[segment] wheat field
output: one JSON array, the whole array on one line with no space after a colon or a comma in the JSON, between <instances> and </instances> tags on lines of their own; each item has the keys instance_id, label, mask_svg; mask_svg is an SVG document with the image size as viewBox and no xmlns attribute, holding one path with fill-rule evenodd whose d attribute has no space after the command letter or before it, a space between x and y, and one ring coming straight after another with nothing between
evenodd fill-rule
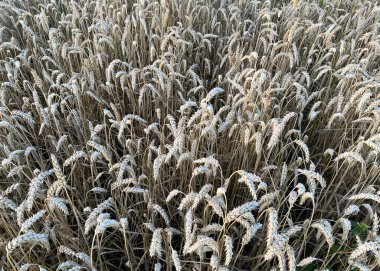
<instances>
[{"instance_id":1,"label":"wheat field","mask_svg":"<svg viewBox=\"0 0 380 271\"><path fill-rule=\"evenodd\" d=\"M152 270L159 271L314 271L379 271L380 263L380 3L374 0L302 0L296 1L212 0L0 0L0 271L43 271L47 270L80 271Z\"/></svg>"}]
</instances>

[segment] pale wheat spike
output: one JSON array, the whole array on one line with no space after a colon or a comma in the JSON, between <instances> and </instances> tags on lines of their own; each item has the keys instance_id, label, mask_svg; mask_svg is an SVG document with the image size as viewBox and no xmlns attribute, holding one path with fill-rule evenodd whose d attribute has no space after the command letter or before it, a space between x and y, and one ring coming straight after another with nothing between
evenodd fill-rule
<instances>
[{"instance_id":1,"label":"pale wheat spike","mask_svg":"<svg viewBox=\"0 0 380 271\"><path fill-rule=\"evenodd\" d=\"M62 186L66 183L65 176L64 176L58 161L57 157L53 154L51 154L51 160L53 165L54 171L55 174L61 186Z\"/></svg>"},{"instance_id":2,"label":"pale wheat spike","mask_svg":"<svg viewBox=\"0 0 380 271\"><path fill-rule=\"evenodd\" d=\"M304 141L300 140L296 140L295 142L303 151L305 155L305 161L308 162L310 161L310 155L309 150L307 146Z\"/></svg>"},{"instance_id":3,"label":"pale wheat spike","mask_svg":"<svg viewBox=\"0 0 380 271\"><path fill-rule=\"evenodd\" d=\"M259 177L252 175L254 174L244 173L241 178L239 178L238 182L241 183L243 183L248 187L252 197L253 197L253 200L257 200L257 193L256 188L254 182L254 178L259 178Z\"/></svg>"},{"instance_id":4,"label":"pale wheat spike","mask_svg":"<svg viewBox=\"0 0 380 271\"><path fill-rule=\"evenodd\" d=\"M166 212L160 205L156 204L155 204L151 207L160 214L163 218L167 226L170 226L170 220Z\"/></svg>"},{"instance_id":5,"label":"pale wheat spike","mask_svg":"<svg viewBox=\"0 0 380 271\"><path fill-rule=\"evenodd\" d=\"M212 269L212 270L216 270L218 269L218 265L219 259L217 255L213 254L210 259L210 265Z\"/></svg>"},{"instance_id":6,"label":"pale wheat spike","mask_svg":"<svg viewBox=\"0 0 380 271\"><path fill-rule=\"evenodd\" d=\"M224 212L223 210L225 207L224 201L218 200L222 198L219 197L217 196L215 197L210 198L212 199L207 199L208 205L209 206L211 206L214 212L220 217L224 217Z\"/></svg>"},{"instance_id":7,"label":"pale wheat spike","mask_svg":"<svg viewBox=\"0 0 380 271\"><path fill-rule=\"evenodd\" d=\"M349 260L348 263L353 266L357 268L361 271L371 271L371 268L366 265L360 261L356 260L357 261L353 260Z\"/></svg>"},{"instance_id":8,"label":"pale wheat spike","mask_svg":"<svg viewBox=\"0 0 380 271\"><path fill-rule=\"evenodd\" d=\"M369 193L359 193L359 194L352 196L348 199L353 200L372 200L378 203L380 203L380 195L373 194Z\"/></svg>"},{"instance_id":9,"label":"pale wheat spike","mask_svg":"<svg viewBox=\"0 0 380 271\"><path fill-rule=\"evenodd\" d=\"M16 249L21 246L25 244L38 245L48 251L50 250L50 244L48 240L48 235L46 234L40 234L36 233L33 231L29 231L13 239L7 244L6 249L8 253L11 253Z\"/></svg>"},{"instance_id":10,"label":"pale wheat spike","mask_svg":"<svg viewBox=\"0 0 380 271\"><path fill-rule=\"evenodd\" d=\"M280 183L280 187L282 187L284 185L287 175L288 168L286 163L283 163L282 169L281 172Z\"/></svg>"},{"instance_id":11,"label":"pale wheat spike","mask_svg":"<svg viewBox=\"0 0 380 271\"><path fill-rule=\"evenodd\" d=\"M166 200L167 203L171 201L175 196L183 192L179 191L181 190L175 189L171 191L167 197Z\"/></svg>"},{"instance_id":12,"label":"pale wheat spike","mask_svg":"<svg viewBox=\"0 0 380 271\"><path fill-rule=\"evenodd\" d=\"M113 204L113 200L112 198L108 198L108 199L99 204L96 208L92 210L85 223L85 234L87 234L91 229L93 227L96 225L96 219L100 213L102 213L105 209L109 209Z\"/></svg>"},{"instance_id":13,"label":"pale wheat spike","mask_svg":"<svg viewBox=\"0 0 380 271\"><path fill-rule=\"evenodd\" d=\"M273 243L277 234L278 228L278 216L277 211L273 208L272 207L268 209L268 219L267 238L267 247L270 247L272 243Z\"/></svg>"},{"instance_id":14,"label":"pale wheat spike","mask_svg":"<svg viewBox=\"0 0 380 271\"><path fill-rule=\"evenodd\" d=\"M191 252L198 251L203 251L198 249L200 249L205 248L210 249L214 252L218 253L219 251L218 245L216 241L212 238L207 236L202 235L198 235L197 237L197 241L192 245L189 248L186 254L193 253Z\"/></svg>"},{"instance_id":15,"label":"pale wheat spike","mask_svg":"<svg viewBox=\"0 0 380 271\"><path fill-rule=\"evenodd\" d=\"M225 263L223 263L227 266L229 266L232 260L233 256L233 242L231 237L227 235L224 238L225 252L226 256L225 259Z\"/></svg>"},{"instance_id":16,"label":"pale wheat spike","mask_svg":"<svg viewBox=\"0 0 380 271\"><path fill-rule=\"evenodd\" d=\"M33 225L35 223L40 219L46 214L46 210L42 210L36 213L32 216L23 222L20 229L20 232L25 232L29 230Z\"/></svg>"},{"instance_id":17,"label":"pale wheat spike","mask_svg":"<svg viewBox=\"0 0 380 271\"><path fill-rule=\"evenodd\" d=\"M356 259L370 251L376 251L380 249L380 241L378 240L374 240L376 241L369 241L359 245L357 248L352 251L349 257L352 260Z\"/></svg>"},{"instance_id":18,"label":"pale wheat spike","mask_svg":"<svg viewBox=\"0 0 380 271\"><path fill-rule=\"evenodd\" d=\"M309 257L305 258L298 263L297 266L299 267L303 267L308 265L312 263L317 260L318 260L317 258L313 257Z\"/></svg>"},{"instance_id":19,"label":"pale wheat spike","mask_svg":"<svg viewBox=\"0 0 380 271\"><path fill-rule=\"evenodd\" d=\"M255 209L260 205L255 201L252 201L235 208L228 213L225 219L225 223L229 223L234 221L234 220L242 215Z\"/></svg>"},{"instance_id":20,"label":"pale wheat spike","mask_svg":"<svg viewBox=\"0 0 380 271\"><path fill-rule=\"evenodd\" d=\"M330 224L330 223L325 220L321 220L317 222L316 222L311 225L311 227L315 228L321 233L322 233L326 240L329 246L330 247L332 247L334 245L335 241L335 239L332 232L332 228Z\"/></svg>"},{"instance_id":21,"label":"pale wheat spike","mask_svg":"<svg viewBox=\"0 0 380 271\"><path fill-rule=\"evenodd\" d=\"M177 251L172 248L171 247L172 253L171 252L172 258L176 271L181 271L181 262Z\"/></svg>"},{"instance_id":22,"label":"pale wheat spike","mask_svg":"<svg viewBox=\"0 0 380 271\"><path fill-rule=\"evenodd\" d=\"M192 209L189 209L186 214L185 219L185 241L183 251L183 253L187 253L191 245L192 239L191 241L192 228L193 218L192 211L193 213Z\"/></svg>"},{"instance_id":23,"label":"pale wheat spike","mask_svg":"<svg viewBox=\"0 0 380 271\"><path fill-rule=\"evenodd\" d=\"M63 166L64 167L69 166L67 165L71 164L81 158L87 158L87 154L83 151L76 151L76 152L69 157L69 158L64 161Z\"/></svg>"},{"instance_id":24,"label":"pale wheat spike","mask_svg":"<svg viewBox=\"0 0 380 271\"><path fill-rule=\"evenodd\" d=\"M350 215L359 213L360 209L359 206L355 205L356 204L351 204L351 205L347 207L344 211L344 215L346 216L350 216Z\"/></svg>"},{"instance_id":25,"label":"pale wheat spike","mask_svg":"<svg viewBox=\"0 0 380 271\"><path fill-rule=\"evenodd\" d=\"M246 234L243 236L242 241L242 246L244 246L248 244L253 238L256 234L256 232L260 230L262 228L262 224L258 223L252 225L251 224L247 230Z\"/></svg>"},{"instance_id":26,"label":"pale wheat spike","mask_svg":"<svg viewBox=\"0 0 380 271\"><path fill-rule=\"evenodd\" d=\"M153 177L156 181L159 177L160 171L160 169L164 162L166 158L166 155L162 154L161 154L154 160L153 165Z\"/></svg>"},{"instance_id":27,"label":"pale wheat spike","mask_svg":"<svg viewBox=\"0 0 380 271\"><path fill-rule=\"evenodd\" d=\"M162 229L160 228L158 228L154 230L153 235L150 246L149 251L149 255L152 257L156 257L160 258L162 254L163 249L162 248L162 238L161 233Z\"/></svg>"},{"instance_id":28,"label":"pale wheat spike","mask_svg":"<svg viewBox=\"0 0 380 271\"><path fill-rule=\"evenodd\" d=\"M106 230L106 229L111 228L119 228L120 224L119 221L112 219L105 219L101 221L100 221L96 227L95 231L95 235L99 234L103 234Z\"/></svg>"},{"instance_id":29,"label":"pale wheat spike","mask_svg":"<svg viewBox=\"0 0 380 271\"><path fill-rule=\"evenodd\" d=\"M288 260L288 265L289 271L296 271L296 258L294 248L287 244L286 243L285 247Z\"/></svg>"},{"instance_id":30,"label":"pale wheat spike","mask_svg":"<svg viewBox=\"0 0 380 271\"><path fill-rule=\"evenodd\" d=\"M341 237L343 241L347 240L348 236L352 226L351 223L351 221L345 218L341 218L337 221L341 224L343 230L342 235L342 237Z\"/></svg>"},{"instance_id":31,"label":"pale wheat spike","mask_svg":"<svg viewBox=\"0 0 380 271\"><path fill-rule=\"evenodd\" d=\"M220 231L222 229L222 225L221 225L217 223L215 223L207 225L200 229L202 233L204 233L215 232L215 233Z\"/></svg>"},{"instance_id":32,"label":"pale wheat spike","mask_svg":"<svg viewBox=\"0 0 380 271\"><path fill-rule=\"evenodd\" d=\"M67 216L69 214L69 210L66 204L66 200L64 198L53 197L49 199L48 200L48 205L51 211L56 209L60 210L63 214Z\"/></svg>"}]
</instances>

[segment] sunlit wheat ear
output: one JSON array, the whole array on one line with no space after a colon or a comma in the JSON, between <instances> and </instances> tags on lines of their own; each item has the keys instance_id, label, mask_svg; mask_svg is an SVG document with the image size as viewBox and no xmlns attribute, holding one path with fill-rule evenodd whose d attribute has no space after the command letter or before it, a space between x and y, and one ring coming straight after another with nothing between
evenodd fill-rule
<instances>
[{"instance_id":1,"label":"sunlit wheat ear","mask_svg":"<svg viewBox=\"0 0 380 271\"><path fill-rule=\"evenodd\" d=\"M349 260L349 264L354 267L359 268L357 269L363 271L367 271L371 270L370 267L369 267L362 262L361 261Z\"/></svg>"},{"instance_id":2,"label":"sunlit wheat ear","mask_svg":"<svg viewBox=\"0 0 380 271\"><path fill-rule=\"evenodd\" d=\"M36 222L44 216L46 212L46 210L41 210L23 222L20 229L20 232L25 232L29 230L33 225Z\"/></svg>"},{"instance_id":3,"label":"sunlit wheat ear","mask_svg":"<svg viewBox=\"0 0 380 271\"><path fill-rule=\"evenodd\" d=\"M298 263L297 266L299 267L303 267L308 265L318 260L317 258L313 257L309 257L305 258Z\"/></svg>"},{"instance_id":4,"label":"sunlit wheat ear","mask_svg":"<svg viewBox=\"0 0 380 271\"><path fill-rule=\"evenodd\" d=\"M2 209L9 209L15 211L17 211L18 207L16 203L7 197L5 196L0 196L0 204L2 205L0 205ZM18 224L22 224L19 222L18 220Z\"/></svg>"},{"instance_id":5,"label":"sunlit wheat ear","mask_svg":"<svg viewBox=\"0 0 380 271\"><path fill-rule=\"evenodd\" d=\"M218 266L219 259L217 255L213 254L210 259L210 265L213 270L217 270Z\"/></svg>"},{"instance_id":6,"label":"sunlit wheat ear","mask_svg":"<svg viewBox=\"0 0 380 271\"><path fill-rule=\"evenodd\" d=\"M361 211L360 210L359 206L355 205L356 204L352 204L350 205L344 210L344 214L345 216L349 216L353 214L357 214Z\"/></svg>"},{"instance_id":7,"label":"sunlit wheat ear","mask_svg":"<svg viewBox=\"0 0 380 271\"><path fill-rule=\"evenodd\" d=\"M260 212L261 212L270 206L273 202L279 195L279 191L277 189L277 191L263 195L258 202L260 206L259 211Z\"/></svg>"},{"instance_id":8,"label":"sunlit wheat ear","mask_svg":"<svg viewBox=\"0 0 380 271\"><path fill-rule=\"evenodd\" d=\"M40 234L36 233L33 231L28 231L12 240L8 243L6 249L8 253L11 253L16 249L22 246L23 245L28 245L33 247L34 245L38 245L48 251L50 248L50 244L48 240L48 235L46 234Z\"/></svg>"},{"instance_id":9,"label":"sunlit wheat ear","mask_svg":"<svg viewBox=\"0 0 380 271\"><path fill-rule=\"evenodd\" d=\"M53 197L48 199L48 205L51 211L52 210L57 210L61 211L65 216L69 215L69 210L67 206L66 201L64 198Z\"/></svg>"},{"instance_id":10,"label":"sunlit wheat ear","mask_svg":"<svg viewBox=\"0 0 380 271\"><path fill-rule=\"evenodd\" d=\"M316 228L320 234L321 233L325 238L327 243L328 243L329 247L331 247L334 245L335 241L335 239L332 232L332 228L330 224L330 223L325 220L321 220L312 224L311 227Z\"/></svg>"},{"instance_id":11,"label":"sunlit wheat ear","mask_svg":"<svg viewBox=\"0 0 380 271\"><path fill-rule=\"evenodd\" d=\"M155 204L151 207L162 216L167 226L170 226L170 220L166 212L160 205L156 204Z\"/></svg>"},{"instance_id":12,"label":"sunlit wheat ear","mask_svg":"<svg viewBox=\"0 0 380 271\"><path fill-rule=\"evenodd\" d=\"M370 241L360 244L350 255L350 260L353 260L361 258L359 257L369 252L377 253L375 252L380 248L380 244L379 240L374 240L376 241Z\"/></svg>"},{"instance_id":13,"label":"sunlit wheat ear","mask_svg":"<svg viewBox=\"0 0 380 271\"><path fill-rule=\"evenodd\" d=\"M283 124L276 121L275 120L272 124L272 133L271 137L269 141L266 149L268 150L272 149L279 140L280 137L283 129Z\"/></svg>"},{"instance_id":14,"label":"sunlit wheat ear","mask_svg":"<svg viewBox=\"0 0 380 271\"><path fill-rule=\"evenodd\" d=\"M55 176L56 174L57 180L60 184L60 185L64 185L66 182L65 176L64 176L61 168L57 158L54 154L51 155L51 159L53 166Z\"/></svg>"},{"instance_id":15,"label":"sunlit wheat ear","mask_svg":"<svg viewBox=\"0 0 380 271\"><path fill-rule=\"evenodd\" d=\"M231 263L233 256L233 242L231 238L232 237L226 236L224 238L225 252L226 256L225 257L225 263L224 263L227 267Z\"/></svg>"},{"instance_id":16,"label":"sunlit wheat ear","mask_svg":"<svg viewBox=\"0 0 380 271\"><path fill-rule=\"evenodd\" d=\"M366 199L374 201L378 203L380 203L380 196L376 194L368 193L359 193L359 194L351 196L350 199L351 200L364 200Z\"/></svg>"},{"instance_id":17,"label":"sunlit wheat ear","mask_svg":"<svg viewBox=\"0 0 380 271\"><path fill-rule=\"evenodd\" d=\"M272 208L271 207L268 211L268 216L269 216L268 220L267 237L267 246L269 247L273 242L278 230L278 216L276 210L275 210Z\"/></svg>"},{"instance_id":18,"label":"sunlit wheat ear","mask_svg":"<svg viewBox=\"0 0 380 271\"><path fill-rule=\"evenodd\" d=\"M25 264L21 265L21 266L19 270L22 271L26 271L30 269L31 268L36 267L41 271L46 271L48 270L43 267L39 265L35 264Z\"/></svg>"},{"instance_id":19,"label":"sunlit wheat ear","mask_svg":"<svg viewBox=\"0 0 380 271\"><path fill-rule=\"evenodd\" d=\"M181 262L177 251L172 248L172 258L175 268L176 271L180 271L182 270L181 266Z\"/></svg>"},{"instance_id":20,"label":"sunlit wheat ear","mask_svg":"<svg viewBox=\"0 0 380 271\"><path fill-rule=\"evenodd\" d=\"M109 162L113 161L112 160L111 154L109 152L106 147L103 146L93 141L89 141L87 144L95 149L100 153L101 153L104 158Z\"/></svg>"},{"instance_id":21,"label":"sunlit wheat ear","mask_svg":"<svg viewBox=\"0 0 380 271\"><path fill-rule=\"evenodd\" d=\"M248 187L252 197L253 197L254 200L257 200L257 193L256 188L254 182L255 178L257 183L257 181L260 181L260 177L254 175L246 172L244 172L241 178L239 178L238 182L243 183Z\"/></svg>"},{"instance_id":22,"label":"sunlit wheat ear","mask_svg":"<svg viewBox=\"0 0 380 271\"><path fill-rule=\"evenodd\" d=\"M69 166L67 165L71 164L81 158L87 158L87 154L83 151L76 151L74 154L64 161L63 166L64 167Z\"/></svg>"},{"instance_id":23,"label":"sunlit wheat ear","mask_svg":"<svg viewBox=\"0 0 380 271\"><path fill-rule=\"evenodd\" d=\"M160 228L158 228L154 230L153 235L150 246L149 251L150 256L153 257L158 256L156 257L161 257L162 253L162 237L161 233L162 229Z\"/></svg>"},{"instance_id":24,"label":"sunlit wheat ear","mask_svg":"<svg viewBox=\"0 0 380 271\"><path fill-rule=\"evenodd\" d=\"M203 252L203 249L211 249L213 252L218 253L219 251L217 243L213 238L202 235L198 235L197 238L196 242L191 246L189 248L188 253L192 253L195 252L199 255L197 256L202 256Z\"/></svg>"},{"instance_id":25,"label":"sunlit wheat ear","mask_svg":"<svg viewBox=\"0 0 380 271\"><path fill-rule=\"evenodd\" d=\"M306 144L301 140L296 140L295 143L301 148L303 152L305 157L305 161L308 162L310 161L310 153L308 148Z\"/></svg>"},{"instance_id":26,"label":"sunlit wheat ear","mask_svg":"<svg viewBox=\"0 0 380 271\"><path fill-rule=\"evenodd\" d=\"M103 234L108 228L111 228L118 229L120 225L118 221L113 219L109 219L109 215L105 218L100 218L100 215L97 220L97 225L95 229L95 235Z\"/></svg>"},{"instance_id":27,"label":"sunlit wheat ear","mask_svg":"<svg viewBox=\"0 0 380 271\"><path fill-rule=\"evenodd\" d=\"M108 199L99 204L97 207L92 210L85 223L85 234L86 234L95 226L97 222L96 220L99 215L105 210L113 206L113 202L112 198L108 198Z\"/></svg>"},{"instance_id":28,"label":"sunlit wheat ear","mask_svg":"<svg viewBox=\"0 0 380 271\"><path fill-rule=\"evenodd\" d=\"M296 269L296 263L295 252L293 248L287 244L286 247L286 252L288 260L288 265L289 271L295 271Z\"/></svg>"},{"instance_id":29,"label":"sunlit wheat ear","mask_svg":"<svg viewBox=\"0 0 380 271\"><path fill-rule=\"evenodd\" d=\"M373 221L371 233L372 237L374 238L378 237L380 228L380 219L378 214L376 213L374 213L373 217Z\"/></svg>"},{"instance_id":30,"label":"sunlit wheat ear","mask_svg":"<svg viewBox=\"0 0 380 271\"><path fill-rule=\"evenodd\" d=\"M255 209L259 206L257 202L256 201L252 201L235 208L229 212L227 214L225 221L225 223L228 223L234 221L234 220L242 215Z\"/></svg>"},{"instance_id":31,"label":"sunlit wheat ear","mask_svg":"<svg viewBox=\"0 0 380 271\"><path fill-rule=\"evenodd\" d=\"M161 154L154 160L153 167L153 175L154 179L156 179L157 180L159 176L160 170L160 168L163 164L166 158L166 155L162 154Z\"/></svg>"},{"instance_id":32,"label":"sunlit wheat ear","mask_svg":"<svg viewBox=\"0 0 380 271\"><path fill-rule=\"evenodd\" d=\"M185 241L183 251L183 253L187 253L191 245L192 241L193 241L191 237L192 233L192 226L193 220L192 209L189 209L186 214L185 219L185 226L184 224L185 230Z\"/></svg>"},{"instance_id":33,"label":"sunlit wheat ear","mask_svg":"<svg viewBox=\"0 0 380 271\"><path fill-rule=\"evenodd\" d=\"M21 226L25 219L25 213L27 205L27 203L28 202L24 201L22 203L17 206L16 204L16 207L14 210L16 213L16 217L17 223L21 228ZM8 208L11 208L13 206L8 206L15 204L14 202L5 197L4 196L2 202L4 202Z\"/></svg>"},{"instance_id":34,"label":"sunlit wheat ear","mask_svg":"<svg viewBox=\"0 0 380 271\"><path fill-rule=\"evenodd\" d=\"M209 207L210 205L214 212L214 213L218 215L220 218L224 217L225 210L224 212L225 207L224 200L223 202L222 198L217 196L210 199L207 199L208 205Z\"/></svg>"},{"instance_id":35,"label":"sunlit wheat ear","mask_svg":"<svg viewBox=\"0 0 380 271\"><path fill-rule=\"evenodd\" d=\"M59 253L64 254L75 259L79 259L84 264L88 266L86 267L90 267L92 264L90 256L83 252L76 252L71 249L71 248L64 246L60 245L58 249ZM93 268L92 270L97 270Z\"/></svg>"},{"instance_id":36,"label":"sunlit wheat ear","mask_svg":"<svg viewBox=\"0 0 380 271\"><path fill-rule=\"evenodd\" d=\"M17 190L20 185L20 183L15 183L13 184L8 187L3 191L0 191L0 195L5 196L10 194L14 191Z\"/></svg>"}]
</instances>

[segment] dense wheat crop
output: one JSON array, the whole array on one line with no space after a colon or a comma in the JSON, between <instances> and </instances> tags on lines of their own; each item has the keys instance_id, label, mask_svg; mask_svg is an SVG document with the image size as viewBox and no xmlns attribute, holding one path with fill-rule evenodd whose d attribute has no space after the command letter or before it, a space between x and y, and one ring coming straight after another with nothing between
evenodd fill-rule
<instances>
[{"instance_id":1,"label":"dense wheat crop","mask_svg":"<svg viewBox=\"0 0 380 271\"><path fill-rule=\"evenodd\" d=\"M380 7L378 1L360 0L283 1L227 0L79 0L0 0L0 271L62 270L66 271L145 270L246 271L379 270L380 262Z\"/></svg>"}]
</instances>

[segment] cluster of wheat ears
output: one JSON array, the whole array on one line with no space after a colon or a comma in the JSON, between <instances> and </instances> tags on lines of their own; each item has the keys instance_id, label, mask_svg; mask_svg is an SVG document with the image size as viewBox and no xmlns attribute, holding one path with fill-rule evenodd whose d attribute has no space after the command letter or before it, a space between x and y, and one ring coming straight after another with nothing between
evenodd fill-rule
<instances>
[{"instance_id":1,"label":"cluster of wheat ears","mask_svg":"<svg viewBox=\"0 0 380 271\"><path fill-rule=\"evenodd\" d=\"M379 270L380 262L380 55L380 7L376 0L286 1L228 0L61 0L0 0L0 271L61 270L65 271L146 270L284 271L307 270Z\"/></svg>"}]
</instances>

